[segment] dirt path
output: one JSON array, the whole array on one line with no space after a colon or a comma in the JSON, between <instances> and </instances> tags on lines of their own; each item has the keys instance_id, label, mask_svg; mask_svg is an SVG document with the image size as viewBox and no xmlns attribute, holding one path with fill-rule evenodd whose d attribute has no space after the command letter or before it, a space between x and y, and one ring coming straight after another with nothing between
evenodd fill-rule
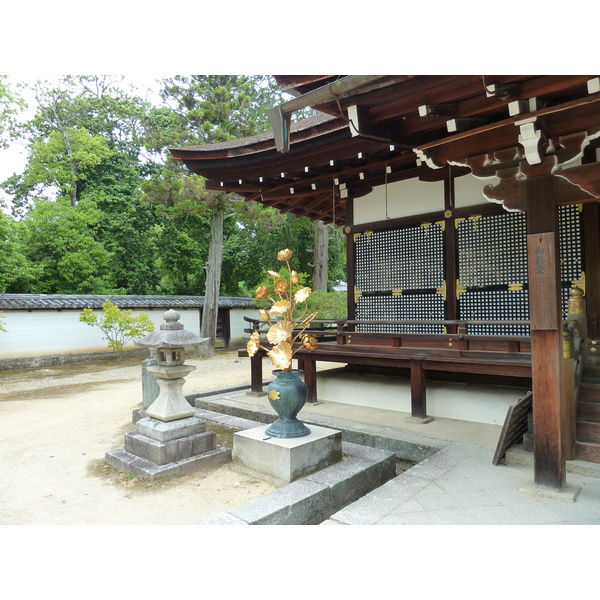
<instances>
[{"instance_id":1,"label":"dirt path","mask_svg":"<svg viewBox=\"0 0 600 600\"><path fill-rule=\"evenodd\" d=\"M233 471L227 465L210 472L188 475L168 482L148 484L115 471L104 463L104 452L123 446L125 433L133 431L132 410L141 407L141 360L129 360L123 363L63 366L37 370L0 373L0 525L87 525L161 524L170 525L194 524L206 517L233 507L272 491L274 487L262 481ZM189 393L249 382L250 374L248 361L238 359L235 351L221 351L214 358L185 360L198 368L186 378L184 392Z\"/></svg>"}]
</instances>

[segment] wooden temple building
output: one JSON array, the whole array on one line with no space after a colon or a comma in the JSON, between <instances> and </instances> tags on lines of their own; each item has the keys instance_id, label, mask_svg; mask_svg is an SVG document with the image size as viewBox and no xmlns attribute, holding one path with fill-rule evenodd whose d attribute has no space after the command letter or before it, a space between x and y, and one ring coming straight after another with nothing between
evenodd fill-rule
<instances>
[{"instance_id":1,"label":"wooden temple building","mask_svg":"<svg viewBox=\"0 0 600 600\"><path fill-rule=\"evenodd\" d=\"M269 112L274 132L232 142L171 149L173 156L207 179L206 188L228 191L279 210L342 227L347 235L348 320L340 323L334 337L312 353L298 352L312 401L316 399L316 361L322 360L362 366L402 368L410 376L412 418L427 421L426 380L440 376L488 381L519 380L531 391L534 481L537 486L559 491L566 485L566 461L576 458L600 462L600 393L593 383L600 314L600 163L600 79L596 76L409 75L405 76L276 76L278 84L294 98ZM309 106L317 115L292 124L291 114ZM254 359L253 385L260 386L261 372Z\"/></svg>"}]
</instances>

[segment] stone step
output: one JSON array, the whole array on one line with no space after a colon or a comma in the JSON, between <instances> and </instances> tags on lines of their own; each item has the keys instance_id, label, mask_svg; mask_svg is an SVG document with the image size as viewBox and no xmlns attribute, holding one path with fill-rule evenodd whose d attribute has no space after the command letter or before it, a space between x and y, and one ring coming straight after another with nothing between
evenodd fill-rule
<instances>
[{"instance_id":1,"label":"stone step","mask_svg":"<svg viewBox=\"0 0 600 600\"><path fill-rule=\"evenodd\" d=\"M328 519L335 513L391 480L395 479L396 473L395 463L396 453L342 441L343 453L346 459L307 476L296 480L262 497L246 503L227 512L219 513L200 522L199 525L288 525L319 524Z\"/></svg>"},{"instance_id":2,"label":"stone step","mask_svg":"<svg viewBox=\"0 0 600 600\"><path fill-rule=\"evenodd\" d=\"M105 455L105 461L114 468L142 479L153 481L168 479L175 476L179 476L199 471L217 468L231 461L231 449L218 446L215 450L196 456L163 465L158 465L128 452L123 448L109 451Z\"/></svg>"}]
</instances>

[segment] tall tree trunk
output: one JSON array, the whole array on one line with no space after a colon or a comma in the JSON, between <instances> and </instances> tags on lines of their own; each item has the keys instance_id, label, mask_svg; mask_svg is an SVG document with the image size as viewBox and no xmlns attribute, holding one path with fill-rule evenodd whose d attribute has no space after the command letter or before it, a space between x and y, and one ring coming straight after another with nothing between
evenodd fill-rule
<instances>
[{"instance_id":1,"label":"tall tree trunk","mask_svg":"<svg viewBox=\"0 0 600 600\"><path fill-rule=\"evenodd\" d=\"M62 136L66 147L71 177L71 185L70 190L71 206L77 206L77 169L76 164L73 158L73 152L70 138L68 134L67 128L63 123L57 112L55 102L49 105L55 119L55 125ZM37 103L40 103L39 98Z\"/></svg>"},{"instance_id":2,"label":"tall tree trunk","mask_svg":"<svg viewBox=\"0 0 600 600\"><path fill-rule=\"evenodd\" d=\"M327 291L328 285L328 257L329 235L329 228L321 221L315 221L314 242L313 267L313 289Z\"/></svg>"},{"instance_id":3,"label":"tall tree trunk","mask_svg":"<svg viewBox=\"0 0 600 600\"><path fill-rule=\"evenodd\" d=\"M223 250L223 232L224 210L220 202L212 209L211 222L211 235L210 239L208 261L205 267L206 271L205 299L201 326L200 337L209 338L208 342L200 346L199 355L203 357L209 357L214 355L216 338L222 262Z\"/></svg>"}]
</instances>

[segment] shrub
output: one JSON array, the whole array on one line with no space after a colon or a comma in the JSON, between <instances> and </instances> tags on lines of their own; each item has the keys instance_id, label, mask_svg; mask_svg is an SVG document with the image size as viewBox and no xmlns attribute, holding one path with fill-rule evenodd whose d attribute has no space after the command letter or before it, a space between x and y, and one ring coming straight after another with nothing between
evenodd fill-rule
<instances>
[{"instance_id":1,"label":"shrub","mask_svg":"<svg viewBox=\"0 0 600 600\"><path fill-rule=\"evenodd\" d=\"M79 320L91 326L97 326L104 334L104 339L108 339L108 347L119 353L119 360L125 345L131 341L142 337L146 334L154 331L154 325L147 314L143 313L135 317L132 314L132 310L121 310L108 299L106 299L103 305L104 316L102 316L96 313L89 307L83 310L80 314Z\"/></svg>"},{"instance_id":2,"label":"shrub","mask_svg":"<svg viewBox=\"0 0 600 600\"><path fill-rule=\"evenodd\" d=\"M337 291L327 292L320 290L314 290L311 295L309 304L311 312L318 311L318 315L317 319L321 320L328 319L347 319L347 296L346 292Z\"/></svg>"}]
</instances>

